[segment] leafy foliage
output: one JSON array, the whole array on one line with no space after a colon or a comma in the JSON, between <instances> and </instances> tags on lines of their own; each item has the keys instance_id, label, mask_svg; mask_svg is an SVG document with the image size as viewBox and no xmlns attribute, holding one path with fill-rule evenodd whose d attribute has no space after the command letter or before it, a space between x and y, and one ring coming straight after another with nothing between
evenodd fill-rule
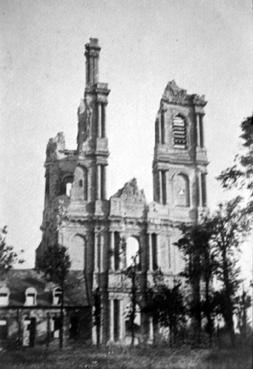
<instances>
[{"instance_id":1,"label":"leafy foliage","mask_svg":"<svg viewBox=\"0 0 253 369\"><path fill-rule=\"evenodd\" d=\"M243 120L241 124L241 133L240 137L242 141L243 151L242 153L235 156L234 161L234 165L226 169L218 176L218 180L220 180L223 187L229 189L233 187L241 188L245 188L249 190L251 198L253 197L253 115ZM251 213L253 210L253 206L251 202L249 204L251 208Z\"/></svg>"},{"instance_id":2,"label":"leafy foliage","mask_svg":"<svg viewBox=\"0 0 253 369\"><path fill-rule=\"evenodd\" d=\"M165 284L162 274L160 273L158 278L155 277L154 282L155 282L154 287L149 288L147 292L147 298L148 302L144 312L148 312L153 317L155 321L159 322L162 326L170 328L170 338L171 344L176 341L178 331L180 326L184 324L186 319L186 309L184 300L183 295L181 291L181 283L178 281L174 281L175 283L173 287L169 288L167 284Z\"/></svg>"},{"instance_id":3,"label":"leafy foliage","mask_svg":"<svg viewBox=\"0 0 253 369\"><path fill-rule=\"evenodd\" d=\"M7 245L6 240L7 230L7 226L4 226L0 231L0 276L3 275L11 269L16 262L21 263L23 263L23 259L19 258L17 253L14 250L13 246L11 246Z\"/></svg>"},{"instance_id":4,"label":"leafy foliage","mask_svg":"<svg viewBox=\"0 0 253 369\"><path fill-rule=\"evenodd\" d=\"M56 243L56 244L47 248L44 253L42 258L39 259L37 263L37 269L43 272L46 278L54 282L60 286L62 290L61 307L60 305L61 311L61 317L60 336L59 345L61 349L63 346L63 325L64 315L63 311L64 303L64 292L66 279L71 265L70 258L67 252L67 248Z\"/></svg>"},{"instance_id":5,"label":"leafy foliage","mask_svg":"<svg viewBox=\"0 0 253 369\"><path fill-rule=\"evenodd\" d=\"M211 302L210 285L213 274L217 266L213 249L210 246L210 240L212 236L212 229L209 221L206 217L200 224L195 224L191 225L183 224L181 227L182 236L175 245L180 249L183 255L185 263L184 271L180 274L186 278L186 282L191 286L192 294L189 304L189 311L194 323L196 335L199 339L201 327L202 313L203 311L208 321L207 325L207 329L210 335L211 335L213 328L212 312L213 308ZM205 286L204 302L201 301L201 281L203 281Z\"/></svg>"},{"instance_id":6,"label":"leafy foliage","mask_svg":"<svg viewBox=\"0 0 253 369\"><path fill-rule=\"evenodd\" d=\"M45 252L43 258L39 258L37 268L45 274L46 278L58 284L62 287L64 284L68 274L69 270L71 264L69 255L68 255L66 247L56 244L55 245L48 247Z\"/></svg>"}]
</instances>

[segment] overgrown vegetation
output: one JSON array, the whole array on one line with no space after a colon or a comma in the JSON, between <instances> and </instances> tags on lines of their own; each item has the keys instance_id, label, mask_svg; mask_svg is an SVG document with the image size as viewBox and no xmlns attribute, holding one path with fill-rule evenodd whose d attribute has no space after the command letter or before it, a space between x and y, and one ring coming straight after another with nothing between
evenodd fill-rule
<instances>
[{"instance_id":1,"label":"overgrown vegetation","mask_svg":"<svg viewBox=\"0 0 253 369\"><path fill-rule=\"evenodd\" d=\"M8 226L4 226L0 231L0 277L4 276L13 266L16 263L23 263L24 260L14 251L14 247L7 244L6 240L7 232L8 234L7 227ZM22 254L23 250L21 250Z\"/></svg>"},{"instance_id":2,"label":"overgrown vegetation","mask_svg":"<svg viewBox=\"0 0 253 369\"><path fill-rule=\"evenodd\" d=\"M0 353L1 369L61 369L66 367L70 369L141 369L145 368L150 369L247 369L251 369L250 350L245 347L241 347L234 350L191 350L186 347L168 350L167 346L131 347L102 347L99 349L74 345L62 350L37 348L20 351L10 351Z\"/></svg>"},{"instance_id":3,"label":"overgrown vegetation","mask_svg":"<svg viewBox=\"0 0 253 369\"><path fill-rule=\"evenodd\" d=\"M64 311L63 313L64 305L64 299L65 285L71 264L69 255L68 255L66 247L59 245L57 242L56 244L48 247L45 252L42 259L40 258L37 263L37 269L44 273L46 279L52 281L58 285L61 289L60 312L60 322L61 320L60 329L60 334L59 345L61 349L63 346L63 331Z\"/></svg>"}]
</instances>

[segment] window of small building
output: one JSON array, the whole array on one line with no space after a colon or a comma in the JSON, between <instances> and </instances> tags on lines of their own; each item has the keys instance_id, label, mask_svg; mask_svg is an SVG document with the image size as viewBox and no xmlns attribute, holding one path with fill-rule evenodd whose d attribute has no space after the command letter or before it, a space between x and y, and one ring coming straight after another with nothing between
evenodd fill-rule
<instances>
[{"instance_id":1,"label":"window of small building","mask_svg":"<svg viewBox=\"0 0 253 369\"><path fill-rule=\"evenodd\" d=\"M61 288L57 287L53 290L53 305L60 305L62 296L62 292Z\"/></svg>"},{"instance_id":2,"label":"window of small building","mask_svg":"<svg viewBox=\"0 0 253 369\"><path fill-rule=\"evenodd\" d=\"M26 289L25 296L26 300L25 301L25 305L32 306L36 305L37 303L37 290L36 292L35 288L31 287Z\"/></svg>"},{"instance_id":3,"label":"window of small building","mask_svg":"<svg viewBox=\"0 0 253 369\"><path fill-rule=\"evenodd\" d=\"M0 318L0 340L7 339L8 333L8 329L7 320L4 316L3 318Z\"/></svg>"},{"instance_id":4,"label":"window of small building","mask_svg":"<svg viewBox=\"0 0 253 369\"><path fill-rule=\"evenodd\" d=\"M186 130L186 123L183 117L179 115L178 115L174 117L173 122L172 128L173 130L173 136L174 146L180 148L186 148L187 143Z\"/></svg>"},{"instance_id":5,"label":"window of small building","mask_svg":"<svg viewBox=\"0 0 253 369\"><path fill-rule=\"evenodd\" d=\"M9 289L6 287L1 287L0 290L0 306L7 306L9 303L9 294L10 296Z\"/></svg>"}]
</instances>

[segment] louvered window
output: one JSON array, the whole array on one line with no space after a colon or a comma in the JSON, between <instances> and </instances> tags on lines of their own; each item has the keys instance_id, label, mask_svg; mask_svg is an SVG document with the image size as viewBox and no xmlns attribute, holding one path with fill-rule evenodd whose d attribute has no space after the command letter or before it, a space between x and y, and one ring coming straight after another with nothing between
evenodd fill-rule
<instances>
[{"instance_id":1,"label":"louvered window","mask_svg":"<svg viewBox=\"0 0 253 369\"><path fill-rule=\"evenodd\" d=\"M173 120L173 130L174 146L177 147L181 148L185 148L187 143L186 136L186 124L184 120L181 116L176 116Z\"/></svg>"}]
</instances>

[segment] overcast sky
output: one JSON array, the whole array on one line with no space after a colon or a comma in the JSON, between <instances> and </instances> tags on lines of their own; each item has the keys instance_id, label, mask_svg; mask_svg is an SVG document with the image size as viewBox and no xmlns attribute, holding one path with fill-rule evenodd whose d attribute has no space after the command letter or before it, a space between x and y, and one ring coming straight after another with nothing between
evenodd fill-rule
<instances>
[{"instance_id":1,"label":"overcast sky","mask_svg":"<svg viewBox=\"0 0 253 369\"><path fill-rule=\"evenodd\" d=\"M98 37L102 48L100 60L100 81L109 83L110 92L108 110L108 131L110 155L108 173L108 195L111 195L127 181L133 177L137 178L139 186L144 189L148 200L152 200L152 163L154 140L154 121L162 93L168 81L175 79L178 85L191 93L205 94L207 101L205 123L205 138L209 161L208 188L209 205L212 209L225 196L215 179L222 169L231 164L234 154L239 151L239 125L243 118L252 113L253 69L253 13L251 0L98 0L3 0L1 4L0 26L1 36L1 97L0 168L1 172L0 187L1 204L0 225L8 224L9 228L8 240L18 249L25 249L26 266L33 266L35 249L41 240L40 226L42 219L44 192L44 170L45 150L48 139L64 130L68 148L75 148L77 129L76 111L84 90L85 79L84 44L92 37ZM250 242L244 247L243 272L250 274Z\"/></svg>"}]
</instances>

